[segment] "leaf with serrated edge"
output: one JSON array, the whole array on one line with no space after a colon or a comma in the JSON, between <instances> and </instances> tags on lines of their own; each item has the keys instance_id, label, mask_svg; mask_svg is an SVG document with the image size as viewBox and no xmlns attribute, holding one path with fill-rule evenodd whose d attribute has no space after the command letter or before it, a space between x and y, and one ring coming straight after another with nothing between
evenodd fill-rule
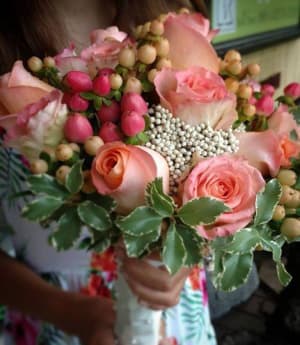
<instances>
[{"instance_id":1,"label":"leaf with serrated edge","mask_svg":"<svg viewBox=\"0 0 300 345\"><path fill-rule=\"evenodd\" d=\"M256 213L254 221L255 226L264 224L269 222L272 218L274 210L278 203L281 196L281 187L277 179L271 179L266 185L264 190L257 195L256 202Z\"/></svg>"},{"instance_id":2,"label":"leaf with serrated edge","mask_svg":"<svg viewBox=\"0 0 300 345\"><path fill-rule=\"evenodd\" d=\"M100 206L99 206L91 201L85 201L78 206L78 214L82 222L95 229L99 231L104 231L108 229L112 226L112 223L109 214L105 209Z\"/></svg>"},{"instance_id":3,"label":"leaf with serrated edge","mask_svg":"<svg viewBox=\"0 0 300 345\"><path fill-rule=\"evenodd\" d=\"M251 252L256 248L260 241L258 233L256 229L254 228L245 228L235 233L236 234L232 237L232 241L225 247L226 252L239 253L247 253Z\"/></svg>"},{"instance_id":4,"label":"leaf with serrated edge","mask_svg":"<svg viewBox=\"0 0 300 345\"><path fill-rule=\"evenodd\" d=\"M184 225L177 224L176 229L180 237L182 238L185 248L187 248L186 255L187 253L184 265L190 267L200 263L202 258L201 248L202 248L203 239L199 236L195 230L191 228Z\"/></svg>"},{"instance_id":5,"label":"leaf with serrated edge","mask_svg":"<svg viewBox=\"0 0 300 345\"><path fill-rule=\"evenodd\" d=\"M32 221L41 221L45 220L53 214L58 208L62 206L64 202L62 201L64 200L48 196L47 197L43 197L39 199L36 199L30 203L25 206L24 207L22 211L22 216Z\"/></svg>"},{"instance_id":6,"label":"leaf with serrated edge","mask_svg":"<svg viewBox=\"0 0 300 345\"><path fill-rule=\"evenodd\" d=\"M247 254L236 255L226 254L223 257L223 263L224 271L222 272L222 276L219 282L222 290L227 291L232 291L247 281L250 272L252 267L253 261L253 256L252 252Z\"/></svg>"},{"instance_id":7,"label":"leaf with serrated edge","mask_svg":"<svg viewBox=\"0 0 300 345\"><path fill-rule=\"evenodd\" d=\"M66 184L65 182L66 187L70 193L74 194L78 193L81 189L84 181L82 171L82 161L77 161L72 167L66 178Z\"/></svg>"},{"instance_id":8,"label":"leaf with serrated edge","mask_svg":"<svg viewBox=\"0 0 300 345\"><path fill-rule=\"evenodd\" d=\"M124 241L127 253L129 257L139 257L147 250L148 250L150 245L156 241L157 241L160 235L161 234L157 231L153 231L153 232L146 234L142 236L133 236L126 234L124 234Z\"/></svg>"},{"instance_id":9,"label":"leaf with serrated edge","mask_svg":"<svg viewBox=\"0 0 300 345\"><path fill-rule=\"evenodd\" d=\"M186 249L183 240L176 230L175 224L171 223L168 229L166 238L163 245L163 262L166 266L167 270L172 274L174 274L183 266L186 259Z\"/></svg>"},{"instance_id":10,"label":"leaf with serrated edge","mask_svg":"<svg viewBox=\"0 0 300 345\"><path fill-rule=\"evenodd\" d=\"M49 239L50 243L58 250L66 250L73 247L76 241L79 237L81 232L81 224L80 220L78 216L76 207L72 207L66 211L64 215L59 219L58 224L57 230L53 232Z\"/></svg>"},{"instance_id":11,"label":"leaf with serrated edge","mask_svg":"<svg viewBox=\"0 0 300 345\"><path fill-rule=\"evenodd\" d=\"M43 194L53 196L53 197L65 199L66 198L70 195L68 191L62 186L51 176L47 174L42 174L40 175L32 175L28 177L28 181L30 188L31 191L36 194Z\"/></svg>"},{"instance_id":12,"label":"leaf with serrated edge","mask_svg":"<svg viewBox=\"0 0 300 345\"><path fill-rule=\"evenodd\" d=\"M123 232L133 236L142 236L146 234L150 233L154 231L160 231L161 223L163 218L155 212L152 208L145 206L141 206L132 211L128 216L118 219L116 222L116 224L120 229Z\"/></svg>"},{"instance_id":13,"label":"leaf with serrated edge","mask_svg":"<svg viewBox=\"0 0 300 345\"><path fill-rule=\"evenodd\" d=\"M276 263L276 265L277 275L280 282L283 286L287 286L291 281L292 280L292 276L288 273L284 266L284 264L280 261Z\"/></svg>"},{"instance_id":14,"label":"leaf with serrated edge","mask_svg":"<svg viewBox=\"0 0 300 345\"><path fill-rule=\"evenodd\" d=\"M178 215L182 222L186 224L191 226L202 225L207 225L211 224L215 222L218 216L225 212L230 210L225 204L215 199L208 197L204 197L200 198L194 199L182 206L178 212Z\"/></svg>"},{"instance_id":15,"label":"leaf with serrated edge","mask_svg":"<svg viewBox=\"0 0 300 345\"><path fill-rule=\"evenodd\" d=\"M96 193L92 193L94 194L87 194L86 198L89 200L102 207L107 211L110 213L114 210L116 209L117 205L116 201L114 199L107 195L103 195Z\"/></svg>"},{"instance_id":16,"label":"leaf with serrated edge","mask_svg":"<svg viewBox=\"0 0 300 345\"><path fill-rule=\"evenodd\" d=\"M172 198L167 195L163 193L162 180L161 178L158 178L150 184L149 188L147 188L146 193L146 198L150 204L155 210L155 211L163 217L170 217L174 212L174 203Z\"/></svg>"}]
</instances>

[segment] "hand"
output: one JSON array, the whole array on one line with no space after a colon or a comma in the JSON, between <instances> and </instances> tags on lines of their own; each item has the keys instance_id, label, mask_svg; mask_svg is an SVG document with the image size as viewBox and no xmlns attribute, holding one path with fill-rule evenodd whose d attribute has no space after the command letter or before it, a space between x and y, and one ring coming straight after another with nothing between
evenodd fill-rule
<instances>
[{"instance_id":1,"label":"hand","mask_svg":"<svg viewBox=\"0 0 300 345\"><path fill-rule=\"evenodd\" d=\"M77 335L80 339L83 345L114 345L113 327L115 316L113 309L113 301L107 298L85 296L79 295L75 297L75 302L69 311L67 311L67 318L69 313L77 314L77 317L70 315L69 327L72 333Z\"/></svg>"},{"instance_id":2,"label":"hand","mask_svg":"<svg viewBox=\"0 0 300 345\"><path fill-rule=\"evenodd\" d=\"M176 305L179 301L180 293L187 277L189 275L190 269L186 268L182 268L176 274L172 276L169 274L164 266L158 267L153 267L144 259L137 259L129 258L118 249L117 254L122 257L122 263L123 261L122 269L129 285L134 294L137 296L141 304L145 304L152 309L159 310L165 309Z\"/></svg>"}]
</instances>

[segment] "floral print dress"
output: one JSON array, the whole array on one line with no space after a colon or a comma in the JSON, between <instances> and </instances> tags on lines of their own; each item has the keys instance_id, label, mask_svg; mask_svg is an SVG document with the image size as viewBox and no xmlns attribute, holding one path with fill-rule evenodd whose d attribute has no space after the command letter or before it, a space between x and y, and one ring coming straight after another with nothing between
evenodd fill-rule
<instances>
[{"instance_id":1,"label":"floral print dress","mask_svg":"<svg viewBox=\"0 0 300 345\"><path fill-rule=\"evenodd\" d=\"M90 253L80 250L70 250L66 252L57 252L47 243L47 231L43 229L37 224L31 223L21 218L18 206L12 207L3 204L0 210L0 247L26 264L50 283L60 287L65 290L75 291L92 296L100 296L108 298L114 298L114 282L116 278L116 267L113 250L109 249L104 254ZM216 341L214 331L210 321L206 287L205 273L200 267L195 267L188 278L182 291L180 301L178 305L163 312L163 319L165 338L160 345L215 345ZM67 335L52 325L29 318L14 310L10 310L0 305L0 345L80 345L79 341L76 337ZM7 188L7 184L2 184L3 188ZM0 179L0 195L1 191L1 177ZM10 152L10 156L14 153Z\"/></svg>"}]
</instances>

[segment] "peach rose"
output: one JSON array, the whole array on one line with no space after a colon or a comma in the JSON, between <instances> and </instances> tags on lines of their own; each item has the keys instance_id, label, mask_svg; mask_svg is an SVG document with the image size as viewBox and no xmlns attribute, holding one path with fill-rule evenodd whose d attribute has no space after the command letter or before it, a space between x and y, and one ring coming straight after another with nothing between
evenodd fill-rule
<instances>
[{"instance_id":1,"label":"peach rose","mask_svg":"<svg viewBox=\"0 0 300 345\"><path fill-rule=\"evenodd\" d=\"M124 214L128 213L135 208L144 204L145 196L145 190L148 183L152 181L157 177L162 177L165 192L168 192L169 178L169 169L165 160L161 155L154 151L144 147L127 145L121 142L107 143L100 148L93 162L91 173L93 183L99 193L104 195L108 195L114 198L118 205L118 212Z\"/></svg>"},{"instance_id":2,"label":"peach rose","mask_svg":"<svg viewBox=\"0 0 300 345\"><path fill-rule=\"evenodd\" d=\"M81 52L81 58L88 63L89 70L105 68L107 67L112 68L116 67L118 63L118 55L121 49L130 43L129 39L127 39L127 34L121 31L116 27L110 27L105 30L100 29L92 32L90 37L92 45L88 47Z\"/></svg>"},{"instance_id":3,"label":"peach rose","mask_svg":"<svg viewBox=\"0 0 300 345\"><path fill-rule=\"evenodd\" d=\"M38 157L44 145L56 146L63 137L63 125L67 116L67 107L61 104L62 93L35 77L25 70L21 61L16 61L11 72L6 74L0 78L0 127L3 127L6 131L4 138L5 145L15 148L21 152L29 161Z\"/></svg>"},{"instance_id":4,"label":"peach rose","mask_svg":"<svg viewBox=\"0 0 300 345\"><path fill-rule=\"evenodd\" d=\"M200 14L199 13L187 14L181 14L177 15L171 12L164 23L164 28L165 30L164 35L168 40L170 44L170 50L169 57L172 62L173 67L179 69L183 69L195 66L204 67L216 73L219 71L219 61L215 50L212 46L210 42L217 32L217 30L209 31L209 21Z\"/></svg>"},{"instance_id":5,"label":"peach rose","mask_svg":"<svg viewBox=\"0 0 300 345\"><path fill-rule=\"evenodd\" d=\"M229 129L233 123L237 119L236 104L236 96L228 91L222 78L218 75L201 67L193 67L183 71L171 69L164 69L157 74L154 81L155 88L160 98L160 104L172 112L173 116L178 117L190 125L196 125L201 123L205 123L215 129Z\"/></svg>"},{"instance_id":6,"label":"peach rose","mask_svg":"<svg viewBox=\"0 0 300 345\"><path fill-rule=\"evenodd\" d=\"M244 160L240 158L226 155L201 160L192 170L186 180L184 181L182 199L184 203L195 198L202 197L212 197L225 203L231 210L219 216L214 224L207 226L198 226L197 229L204 238L211 239L230 235L241 229L251 222L255 209L255 202L257 193L264 187L265 182L261 174L258 170L251 166Z\"/></svg>"}]
</instances>

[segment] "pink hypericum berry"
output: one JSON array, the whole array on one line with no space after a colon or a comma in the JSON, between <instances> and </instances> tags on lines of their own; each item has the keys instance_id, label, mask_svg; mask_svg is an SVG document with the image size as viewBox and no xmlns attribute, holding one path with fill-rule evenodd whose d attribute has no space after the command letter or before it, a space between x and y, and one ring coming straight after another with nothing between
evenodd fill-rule
<instances>
[{"instance_id":1,"label":"pink hypericum berry","mask_svg":"<svg viewBox=\"0 0 300 345\"><path fill-rule=\"evenodd\" d=\"M88 119L84 116L78 113L74 113L73 115L69 116L64 126L64 134L66 139L71 142L80 143L84 143L87 138L93 135L93 129Z\"/></svg>"},{"instance_id":2,"label":"pink hypericum berry","mask_svg":"<svg viewBox=\"0 0 300 345\"><path fill-rule=\"evenodd\" d=\"M108 142L119 141L123 139L123 137L117 125L111 122L105 122L101 127L99 132L99 136L105 143Z\"/></svg>"},{"instance_id":3,"label":"pink hypericum berry","mask_svg":"<svg viewBox=\"0 0 300 345\"><path fill-rule=\"evenodd\" d=\"M248 103L253 104L251 105L255 105L257 101L257 99L253 96L252 95L248 101Z\"/></svg>"},{"instance_id":4,"label":"pink hypericum berry","mask_svg":"<svg viewBox=\"0 0 300 345\"><path fill-rule=\"evenodd\" d=\"M285 95L293 98L294 99L298 99L300 96L300 83L294 82L289 84L284 88L284 93Z\"/></svg>"},{"instance_id":5,"label":"pink hypericum berry","mask_svg":"<svg viewBox=\"0 0 300 345\"><path fill-rule=\"evenodd\" d=\"M68 104L69 108L73 111L83 112L87 110L89 105L89 102L81 97L80 94L81 93L74 93L70 98L67 104Z\"/></svg>"},{"instance_id":6,"label":"pink hypericum berry","mask_svg":"<svg viewBox=\"0 0 300 345\"><path fill-rule=\"evenodd\" d=\"M90 77L87 73L79 71L70 71L65 75L64 79L64 83L74 92L84 92L89 91L92 89L93 85L92 81Z\"/></svg>"},{"instance_id":7,"label":"pink hypericum berry","mask_svg":"<svg viewBox=\"0 0 300 345\"><path fill-rule=\"evenodd\" d=\"M63 95L62 102L63 104L67 104L68 105L70 100L72 96L72 94L68 93L64 93Z\"/></svg>"},{"instance_id":8,"label":"pink hypericum berry","mask_svg":"<svg viewBox=\"0 0 300 345\"><path fill-rule=\"evenodd\" d=\"M264 96L265 95L273 96L275 92L275 87L273 85L269 84L263 84L261 87L261 92Z\"/></svg>"},{"instance_id":9,"label":"pink hypericum berry","mask_svg":"<svg viewBox=\"0 0 300 345\"><path fill-rule=\"evenodd\" d=\"M107 67L108 68L103 68L98 71L98 75L104 75L109 76L114 73L116 72L112 69Z\"/></svg>"},{"instance_id":10,"label":"pink hypericum berry","mask_svg":"<svg viewBox=\"0 0 300 345\"><path fill-rule=\"evenodd\" d=\"M259 98L255 104L257 112L257 114L266 116L270 116L273 112L274 110L274 101L272 97L268 95L263 95L260 99Z\"/></svg>"},{"instance_id":11,"label":"pink hypericum berry","mask_svg":"<svg viewBox=\"0 0 300 345\"><path fill-rule=\"evenodd\" d=\"M129 92L124 94L121 101L121 108L122 112L133 111L137 112L139 115L143 115L147 113L148 109L147 105L145 101L140 94L134 93Z\"/></svg>"},{"instance_id":12,"label":"pink hypericum berry","mask_svg":"<svg viewBox=\"0 0 300 345\"><path fill-rule=\"evenodd\" d=\"M129 111L124 113L123 112L121 119L121 126L123 133L127 136L131 137L136 135L141 132L145 129L145 122L144 117L138 114L137 112L133 111Z\"/></svg>"},{"instance_id":13,"label":"pink hypericum berry","mask_svg":"<svg viewBox=\"0 0 300 345\"><path fill-rule=\"evenodd\" d=\"M113 122L115 123L119 121L121 113L121 111L119 103L115 101L111 101L113 102L108 106L107 106L103 104L100 109L97 113L98 114L98 118L104 123L105 122Z\"/></svg>"},{"instance_id":14,"label":"pink hypericum berry","mask_svg":"<svg viewBox=\"0 0 300 345\"><path fill-rule=\"evenodd\" d=\"M109 94L111 89L109 77L108 75L98 75L93 81L93 90L97 95L101 96L105 96Z\"/></svg>"}]
</instances>

